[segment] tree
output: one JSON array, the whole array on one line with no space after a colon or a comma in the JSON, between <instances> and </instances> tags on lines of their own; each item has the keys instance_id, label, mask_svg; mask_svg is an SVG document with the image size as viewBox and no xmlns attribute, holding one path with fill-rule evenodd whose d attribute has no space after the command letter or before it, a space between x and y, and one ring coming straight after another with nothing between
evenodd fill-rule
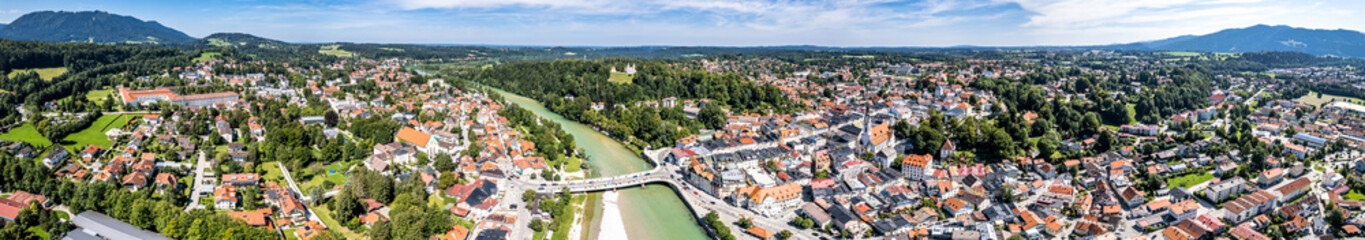
<instances>
[{"instance_id":1,"label":"tree","mask_svg":"<svg viewBox=\"0 0 1365 240\"><path fill-rule=\"evenodd\" d=\"M742 228L747 229L751 227L752 227L753 223L751 219L747 218L742 218L738 221L737 225L741 227Z\"/></svg>"},{"instance_id":2,"label":"tree","mask_svg":"<svg viewBox=\"0 0 1365 240\"><path fill-rule=\"evenodd\" d=\"M529 226L532 230L539 232L544 230L544 221L539 218L533 218L530 223Z\"/></svg>"},{"instance_id":3,"label":"tree","mask_svg":"<svg viewBox=\"0 0 1365 240\"><path fill-rule=\"evenodd\" d=\"M698 118L704 125L707 129L722 129L727 122L725 113L714 103L709 103L699 111Z\"/></svg>"},{"instance_id":4,"label":"tree","mask_svg":"<svg viewBox=\"0 0 1365 240\"><path fill-rule=\"evenodd\" d=\"M778 233L781 239L790 239L793 233L788 230L783 230Z\"/></svg>"},{"instance_id":5,"label":"tree","mask_svg":"<svg viewBox=\"0 0 1365 240\"><path fill-rule=\"evenodd\" d=\"M530 202L535 199L537 193L533 190L527 189L522 195L522 200L525 202Z\"/></svg>"},{"instance_id":6,"label":"tree","mask_svg":"<svg viewBox=\"0 0 1365 240\"><path fill-rule=\"evenodd\" d=\"M442 153L436 156L434 160L434 167L439 171L443 172L447 172L455 170L459 166L452 158L449 154Z\"/></svg>"},{"instance_id":7,"label":"tree","mask_svg":"<svg viewBox=\"0 0 1365 240\"><path fill-rule=\"evenodd\" d=\"M336 126L336 125L339 121L339 116L335 111L329 110L324 114L324 122L327 126L332 127Z\"/></svg>"}]
</instances>

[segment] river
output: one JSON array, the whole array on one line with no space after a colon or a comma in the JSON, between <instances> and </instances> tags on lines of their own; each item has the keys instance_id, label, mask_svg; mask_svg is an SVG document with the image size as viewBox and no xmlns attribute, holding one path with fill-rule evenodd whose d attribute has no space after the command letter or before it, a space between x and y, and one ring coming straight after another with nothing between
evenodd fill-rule
<instances>
[{"instance_id":1,"label":"river","mask_svg":"<svg viewBox=\"0 0 1365 240\"><path fill-rule=\"evenodd\" d=\"M707 239L708 237L679 197L667 185L651 184L646 189L634 188L619 191L618 205L628 236L598 236L603 207L600 197L592 198L599 201L588 203L595 205L592 212L585 214L586 224L585 229L590 232L589 239ZM619 142L586 125L567 119L560 115L551 111L533 99L483 85L476 85L497 92L510 102L528 110L545 119L558 123L565 131L573 136L577 147L584 149L589 156L588 162L591 170L589 177L618 176L653 169L648 163ZM422 74L427 74L420 69L412 68Z\"/></svg>"},{"instance_id":2,"label":"river","mask_svg":"<svg viewBox=\"0 0 1365 240\"><path fill-rule=\"evenodd\" d=\"M636 188L619 191L620 195L619 206L629 239L706 239L707 237L678 196L665 185L653 184L646 189ZM574 136L577 146L585 150L590 157L587 162L591 167L590 177L623 175L653 169L646 161L635 154L621 143L595 130L591 127L565 118L549 110L535 100L494 88L486 87L500 94L508 101L527 109L541 117L560 124L565 131ZM594 232L600 229L600 219L592 219L603 215L599 213L588 213L590 226L584 228ZM597 236L593 233L596 239L622 239L622 236ZM601 201L589 204L596 204L601 212Z\"/></svg>"}]
</instances>

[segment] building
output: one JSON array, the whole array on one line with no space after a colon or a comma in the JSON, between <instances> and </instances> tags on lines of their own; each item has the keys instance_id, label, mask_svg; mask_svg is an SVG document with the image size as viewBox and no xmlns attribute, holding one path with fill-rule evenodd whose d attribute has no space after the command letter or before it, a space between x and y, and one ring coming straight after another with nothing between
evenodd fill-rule
<instances>
[{"instance_id":1,"label":"building","mask_svg":"<svg viewBox=\"0 0 1365 240\"><path fill-rule=\"evenodd\" d=\"M1263 212L1267 211L1276 204L1277 196L1270 192L1262 189L1251 194L1246 195L1223 204L1224 218L1234 223L1242 222Z\"/></svg>"},{"instance_id":2,"label":"building","mask_svg":"<svg viewBox=\"0 0 1365 240\"><path fill-rule=\"evenodd\" d=\"M1240 177L1234 177L1234 178L1223 180L1215 184L1211 185L1203 191L1204 196L1215 202L1220 202L1231 197L1244 192L1246 181Z\"/></svg>"},{"instance_id":3,"label":"building","mask_svg":"<svg viewBox=\"0 0 1365 240\"><path fill-rule=\"evenodd\" d=\"M154 240L171 240L171 238L165 236L157 233L141 229L128 223L123 222L98 212L90 211L85 211L74 217L70 222L78 228L67 233L65 239L131 239Z\"/></svg>"},{"instance_id":4,"label":"building","mask_svg":"<svg viewBox=\"0 0 1365 240\"><path fill-rule=\"evenodd\" d=\"M801 202L802 186L794 182L783 185L771 187L751 187L748 189L737 190L737 199L746 199L749 201L741 201L741 206L746 206L752 210L766 216L778 216L790 209L797 207Z\"/></svg>"},{"instance_id":5,"label":"building","mask_svg":"<svg viewBox=\"0 0 1365 240\"><path fill-rule=\"evenodd\" d=\"M176 94L165 88L154 89L150 90L130 90L125 87L119 87L119 94L124 104L149 104L161 101L168 101L174 97L176 97Z\"/></svg>"},{"instance_id":6,"label":"building","mask_svg":"<svg viewBox=\"0 0 1365 240\"><path fill-rule=\"evenodd\" d=\"M931 171L933 167L933 157L930 155L917 155L911 154L902 159L902 174L907 178L911 180L921 180L928 176L927 171Z\"/></svg>"},{"instance_id":7,"label":"building","mask_svg":"<svg viewBox=\"0 0 1365 240\"><path fill-rule=\"evenodd\" d=\"M250 186L255 186L259 184L259 178L258 174L252 173L239 173L237 174L223 174L221 177L221 182L225 184L233 185L237 187Z\"/></svg>"},{"instance_id":8,"label":"building","mask_svg":"<svg viewBox=\"0 0 1365 240\"><path fill-rule=\"evenodd\" d=\"M210 106L222 103L237 101L239 98L238 94L233 92L219 92L215 93L210 93L179 96L170 98L173 104L185 106Z\"/></svg>"}]
</instances>

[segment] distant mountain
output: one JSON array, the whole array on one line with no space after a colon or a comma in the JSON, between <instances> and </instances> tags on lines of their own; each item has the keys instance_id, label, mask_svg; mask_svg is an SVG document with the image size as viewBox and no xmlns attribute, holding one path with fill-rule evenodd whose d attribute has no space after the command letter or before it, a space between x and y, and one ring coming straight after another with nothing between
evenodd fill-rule
<instances>
[{"instance_id":1,"label":"distant mountain","mask_svg":"<svg viewBox=\"0 0 1365 240\"><path fill-rule=\"evenodd\" d=\"M1137 43L1153 50L1159 50L1225 52L1286 51L1297 51L1317 55L1326 55L1350 57L1365 57L1365 34L1356 31L1340 29L1336 30L1298 28L1280 25L1276 26L1257 25L1246 28L1228 29L1205 35L1193 36L1189 35L1153 41Z\"/></svg>"},{"instance_id":2,"label":"distant mountain","mask_svg":"<svg viewBox=\"0 0 1365 240\"><path fill-rule=\"evenodd\" d=\"M166 27L154 21L143 21L133 17L113 14L101 11L67 12L42 11L28 13L16 19L0 30L0 38L17 40L57 42L74 42L123 43L127 42L144 43L186 43L196 40L177 30Z\"/></svg>"}]
</instances>

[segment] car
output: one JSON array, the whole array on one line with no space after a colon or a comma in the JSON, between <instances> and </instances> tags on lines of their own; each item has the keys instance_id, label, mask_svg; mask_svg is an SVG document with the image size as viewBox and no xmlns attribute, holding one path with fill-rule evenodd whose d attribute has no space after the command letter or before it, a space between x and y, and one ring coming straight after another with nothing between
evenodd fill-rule
<instances>
[{"instance_id":1,"label":"car","mask_svg":"<svg viewBox=\"0 0 1365 240\"><path fill-rule=\"evenodd\" d=\"M517 205L516 204L512 204L511 206L510 204L510 209L515 210L517 209Z\"/></svg>"}]
</instances>

